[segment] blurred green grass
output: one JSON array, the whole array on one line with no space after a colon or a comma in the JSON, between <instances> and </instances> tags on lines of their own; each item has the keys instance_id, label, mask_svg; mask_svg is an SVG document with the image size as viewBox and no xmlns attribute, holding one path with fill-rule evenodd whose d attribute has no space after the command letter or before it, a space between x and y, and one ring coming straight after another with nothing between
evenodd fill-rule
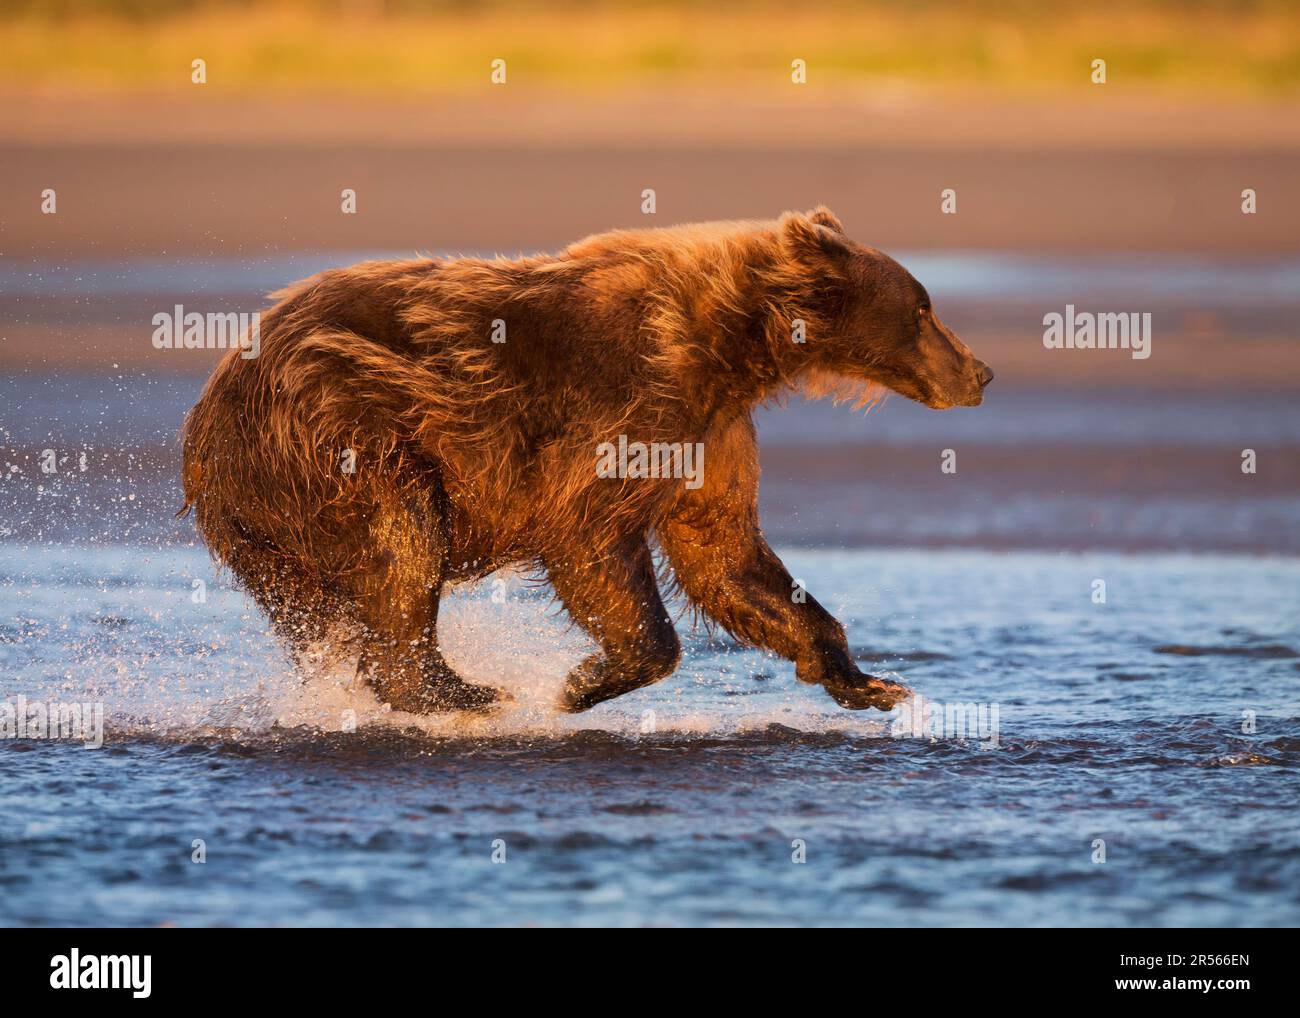
<instances>
[{"instance_id":1,"label":"blurred green grass","mask_svg":"<svg viewBox=\"0 0 1300 1018\"><path fill-rule=\"evenodd\" d=\"M657 88L776 90L789 87L791 60L807 60L809 88L895 83L919 89L1057 93L1088 88L1091 60L1106 59L1110 86L1128 91L1195 95L1290 96L1300 91L1300 6L1295 3L1161 0L1083 4L940 0L890 3L807 0L801 4L660 2L561 4L424 0L328 0L258 3L210 0L8 0L0 19L0 83L11 87L167 91L188 87L191 60L207 60L209 85L233 92L452 94L486 90L491 60L505 58L511 84L578 90Z\"/></svg>"}]
</instances>

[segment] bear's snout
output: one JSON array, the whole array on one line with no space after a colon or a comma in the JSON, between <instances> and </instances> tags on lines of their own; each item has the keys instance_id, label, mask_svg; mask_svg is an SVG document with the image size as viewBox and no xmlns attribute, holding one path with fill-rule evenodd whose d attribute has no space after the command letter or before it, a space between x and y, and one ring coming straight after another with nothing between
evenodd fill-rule
<instances>
[{"instance_id":1,"label":"bear's snout","mask_svg":"<svg viewBox=\"0 0 1300 1018\"><path fill-rule=\"evenodd\" d=\"M992 369L982 361L974 360L957 395L952 401L952 405L972 407L981 405L984 397L984 390L992 380L994 376Z\"/></svg>"},{"instance_id":2,"label":"bear's snout","mask_svg":"<svg viewBox=\"0 0 1300 1018\"><path fill-rule=\"evenodd\" d=\"M929 398L923 400L930 408L947 409L954 406L973 407L981 404L985 389L995 376L992 369L975 355L965 343L931 312L920 334L918 348L920 355L919 373L926 378Z\"/></svg>"}]
</instances>

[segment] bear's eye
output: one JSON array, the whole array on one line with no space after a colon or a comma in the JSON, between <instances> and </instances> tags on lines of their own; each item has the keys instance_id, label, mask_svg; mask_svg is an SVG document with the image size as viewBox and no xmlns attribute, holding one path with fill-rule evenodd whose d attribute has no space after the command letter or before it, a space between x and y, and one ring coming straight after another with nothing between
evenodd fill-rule
<instances>
[{"instance_id":1,"label":"bear's eye","mask_svg":"<svg viewBox=\"0 0 1300 1018\"><path fill-rule=\"evenodd\" d=\"M917 314L919 318L924 319L930 315L932 309L927 305L923 305L918 308Z\"/></svg>"}]
</instances>

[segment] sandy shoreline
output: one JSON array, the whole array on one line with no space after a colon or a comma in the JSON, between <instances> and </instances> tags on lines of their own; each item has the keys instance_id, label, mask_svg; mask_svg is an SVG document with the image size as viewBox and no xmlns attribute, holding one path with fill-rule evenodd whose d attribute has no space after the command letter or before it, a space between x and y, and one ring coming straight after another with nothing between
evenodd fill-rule
<instances>
[{"instance_id":1,"label":"sandy shoreline","mask_svg":"<svg viewBox=\"0 0 1300 1018\"><path fill-rule=\"evenodd\" d=\"M670 88L600 92L497 90L433 98L356 95L245 95L186 87L164 93L110 94L52 89L17 91L0 85L0 133L9 144L222 144L235 147L269 143L422 146L440 143L471 147L554 147L562 145L640 148L647 145L822 149L890 145L936 151L966 150L1276 150L1300 153L1300 106L1294 101L1193 100L1087 89L1067 95L1015 96L984 92L977 99L898 87L853 87L788 92Z\"/></svg>"},{"instance_id":2,"label":"sandy shoreline","mask_svg":"<svg viewBox=\"0 0 1300 1018\"><path fill-rule=\"evenodd\" d=\"M428 105L354 99L240 99L195 92L165 97L101 99L52 95L8 95L0 105L0 153L8 186L1 205L4 254L13 257L98 257L375 249L520 251L553 248L600 229L733 217L764 217L822 202L834 207L856 235L883 248L1272 254L1299 251L1300 116L1289 106L1090 101L957 103L906 95L804 103L728 97L510 98L472 97ZM58 192L58 215L41 215L39 194L51 186ZM1242 215L1239 194L1248 186L1259 194L1259 214ZM357 190L358 214L341 214L340 191ZM940 213L940 192L957 190L958 214ZM642 191L656 190L657 213L641 214Z\"/></svg>"}]
</instances>

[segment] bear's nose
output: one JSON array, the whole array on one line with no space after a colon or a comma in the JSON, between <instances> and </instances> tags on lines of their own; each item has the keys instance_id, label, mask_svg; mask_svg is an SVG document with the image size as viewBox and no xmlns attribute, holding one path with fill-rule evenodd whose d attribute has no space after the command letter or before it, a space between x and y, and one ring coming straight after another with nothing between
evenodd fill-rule
<instances>
[{"instance_id":1,"label":"bear's nose","mask_svg":"<svg viewBox=\"0 0 1300 1018\"><path fill-rule=\"evenodd\" d=\"M981 364L977 377L981 388L985 387L994 379L994 373L987 365Z\"/></svg>"}]
</instances>

